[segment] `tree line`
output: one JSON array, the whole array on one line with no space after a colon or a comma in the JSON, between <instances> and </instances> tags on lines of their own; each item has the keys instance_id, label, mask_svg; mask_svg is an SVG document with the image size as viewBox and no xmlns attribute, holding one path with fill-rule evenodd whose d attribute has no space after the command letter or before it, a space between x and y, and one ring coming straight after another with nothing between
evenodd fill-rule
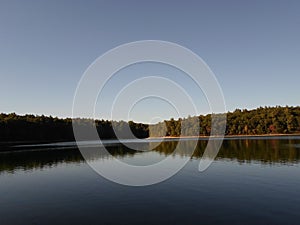
<instances>
[{"instance_id":1,"label":"tree line","mask_svg":"<svg viewBox=\"0 0 300 225\"><path fill-rule=\"evenodd\" d=\"M114 129L118 131L121 135L121 138L128 138L124 131L126 127L129 127L134 135L138 138L148 138L148 125L140 123L135 123L132 121L127 122L123 121L94 120L90 119L74 119L74 121L70 118L63 119L51 116L23 115L18 115L14 113L6 114L2 113L0 116L0 141L70 141L74 140L73 129L73 125L78 126L86 135L86 139L89 139L89 132L96 127L99 137L103 139L115 139L116 137Z\"/></svg>"},{"instance_id":2,"label":"tree line","mask_svg":"<svg viewBox=\"0 0 300 225\"><path fill-rule=\"evenodd\" d=\"M128 138L128 127L137 138L157 137L166 136L180 136L181 134L187 136L192 135L209 136L211 132L211 122L212 114L195 116L192 117L166 120L157 124L151 125L133 122L84 119L75 119L74 123L82 129L90 130L95 125L100 138L105 139L112 139L116 138L115 129L121 134L121 138ZM300 107L283 107L277 106L275 107L262 107L252 110L243 109L245 110L236 109L234 112L227 112L226 135L253 135L276 134L287 134L300 133ZM63 119L51 116L23 115L18 115L14 113L6 114L1 112L0 117L0 141L57 141L74 140L72 124L72 118ZM224 120L217 121L217 126L223 126ZM185 124L183 128L181 124Z\"/></svg>"},{"instance_id":3,"label":"tree line","mask_svg":"<svg viewBox=\"0 0 300 225\"><path fill-rule=\"evenodd\" d=\"M226 115L227 117L225 135L256 135L279 134L287 134L300 133L300 107L283 107L277 106L275 107L262 107L252 110L243 109L245 110L237 109L232 112L228 112ZM153 136L175 136L174 137L182 135L188 136L192 135L209 136L211 132L211 125L212 114L203 115L185 118L184 119L180 118L176 120L172 118L163 122L150 126L150 135ZM224 120L217 118L214 126L219 127L223 126ZM182 123L187 124L183 128L181 127Z\"/></svg>"}]
</instances>

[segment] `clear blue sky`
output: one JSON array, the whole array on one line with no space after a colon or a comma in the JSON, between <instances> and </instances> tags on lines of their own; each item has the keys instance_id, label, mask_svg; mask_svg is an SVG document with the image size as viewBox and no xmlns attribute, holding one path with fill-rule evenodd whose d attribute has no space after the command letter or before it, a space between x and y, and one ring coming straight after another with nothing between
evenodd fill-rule
<instances>
[{"instance_id":1,"label":"clear blue sky","mask_svg":"<svg viewBox=\"0 0 300 225\"><path fill-rule=\"evenodd\" d=\"M0 112L8 112L42 114L63 117L71 116L73 96L78 82L86 69L96 58L110 49L128 42L147 39L154 39L175 42L190 49L202 57L216 75L223 90L228 111L237 108L255 108L260 106L287 105L299 105L300 89L300 1L229 1L83 1L28 1L1 0L0 5ZM146 121L146 113L152 113L150 108L156 105L152 104L140 104L132 119ZM174 116L159 106L165 112L162 117ZM116 115L114 119L123 119L122 114ZM108 117L104 112L101 117ZM144 111L145 117L139 113ZM189 84L184 81L183 86Z\"/></svg>"}]
</instances>

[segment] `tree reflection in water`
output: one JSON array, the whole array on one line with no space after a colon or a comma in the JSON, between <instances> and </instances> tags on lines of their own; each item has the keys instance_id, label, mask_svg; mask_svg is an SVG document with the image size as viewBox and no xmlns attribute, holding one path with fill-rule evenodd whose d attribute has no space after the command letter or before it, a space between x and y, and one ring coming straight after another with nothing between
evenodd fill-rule
<instances>
[{"instance_id":1,"label":"tree reflection in water","mask_svg":"<svg viewBox=\"0 0 300 225\"><path fill-rule=\"evenodd\" d=\"M300 158L300 140L296 138L285 138L287 139L277 138L264 138L252 139L244 138L228 139L224 141L220 150L215 160L226 160L237 161L241 163L250 163L254 162L264 164L294 164L299 162ZM25 170L40 169L54 167L63 163L84 163L84 159L77 148L70 148L68 149L49 149L30 151L24 151L8 153L0 153L0 173L7 172L12 173L17 170ZM200 159L204 152L208 140L199 140L195 149L194 148L195 142L187 140L188 141L183 141L176 153L177 156L184 157L192 156L191 158L196 160ZM112 157L118 157L120 158L129 156L134 157L137 151L130 149L120 144L112 146L108 146L107 148L110 154L105 156L97 154L92 154L90 160L96 160L100 158L108 159ZM173 141L168 140L163 142L152 151L155 153L165 156L172 155L178 143L177 139ZM146 149L157 144L158 143L138 143L138 145L144 145ZM143 154L147 152L139 152L139 154ZM97 152L97 148L93 149Z\"/></svg>"}]
</instances>

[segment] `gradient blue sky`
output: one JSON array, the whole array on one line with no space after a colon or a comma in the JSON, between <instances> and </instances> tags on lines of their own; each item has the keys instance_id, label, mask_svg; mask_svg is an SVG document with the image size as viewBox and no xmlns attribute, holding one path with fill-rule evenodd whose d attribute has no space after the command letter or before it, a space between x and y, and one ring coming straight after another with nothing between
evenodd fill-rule
<instances>
[{"instance_id":1,"label":"gradient blue sky","mask_svg":"<svg viewBox=\"0 0 300 225\"><path fill-rule=\"evenodd\" d=\"M255 108L260 106L287 105L299 105L300 89L300 1L220 1L72 1L26 1L0 0L0 94L1 98L0 112L8 112L42 114L63 117L71 116L73 96L78 82L86 68L98 57L110 49L128 42L149 39L171 41L187 47L203 58L215 74L223 90L228 111L237 108ZM155 104L145 104L138 112L149 112ZM161 106L162 117L174 116ZM139 118L131 118L140 121L149 119L140 114ZM114 119L123 119L122 114L116 115ZM106 113L98 117L107 118Z\"/></svg>"}]
</instances>

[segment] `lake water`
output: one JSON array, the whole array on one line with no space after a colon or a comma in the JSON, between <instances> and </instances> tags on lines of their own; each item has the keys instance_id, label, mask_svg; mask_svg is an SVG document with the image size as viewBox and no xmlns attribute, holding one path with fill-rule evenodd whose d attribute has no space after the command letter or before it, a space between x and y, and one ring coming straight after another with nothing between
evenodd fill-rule
<instances>
[{"instance_id":1,"label":"lake water","mask_svg":"<svg viewBox=\"0 0 300 225\"><path fill-rule=\"evenodd\" d=\"M6 225L15 224L145 224L300 224L300 137L289 137L255 138L241 138L225 139L217 157L211 166L204 172L198 172L198 165L206 144L206 140L200 140L194 153L184 168L174 176L159 184L143 187L133 187L116 184L103 178L93 171L83 159L80 153L72 143L68 143L37 146L25 146L29 151L9 153L0 153L0 224ZM125 162L136 165L144 165L161 160L170 154L171 155L177 140L165 142L152 151L142 152L131 151L118 143L107 143L111 156L99 157L95 156L92 160L97 163L108 162L114 157ZM174 157L184 158L188 157L190 139L186 143ZM16 151L19 147L13 147Z\"/></svg>"}]
</instances>

